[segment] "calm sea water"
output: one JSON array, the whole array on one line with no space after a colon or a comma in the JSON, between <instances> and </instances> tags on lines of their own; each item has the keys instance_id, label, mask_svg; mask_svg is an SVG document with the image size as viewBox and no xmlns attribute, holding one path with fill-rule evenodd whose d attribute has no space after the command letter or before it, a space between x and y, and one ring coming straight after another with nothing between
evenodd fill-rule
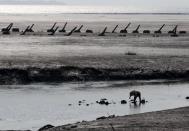
<instances>
[{"instance_id":1,"label":"calm sea water","mask_svg":"<svg viewBox=\"0 0 189 131\"><path fill-rule=\"evenodd\" d=\"M24 14L28 14L35 13L33 14L46 13L50 14L59 13L142 13L155 13L159 12L164 13L175 13L175 10L173 9L165 10L165 9L160 11L160 10L153 8L149 8L147 9L143 8L135 7L124 5L120 6L116 5L111 6L109 5L103 5L99 6L95 5L73 5L0 5L0 13L13 13ZM177 9L177 12L182 13L183 13L187 10L183 9Z\"/></svg>"},{"instance_id":2,"label":"calm sea water","mask_svg":"<svg viewBox=\"0 0 189 131\"><path fill-rule=\"evenodd\" d=\"M33 14L46 13L50 14L59 13L127 13L134 12L138 12L142 11L131 7L119 6L77 6L59 5L0 5L0 13L16 13L20 14L24 13L24 14L28 13L27 14L35 13Z\"/></svg>"},{"instance_id":3,"label":"calm sea water","mask_svg":"<svg viewBox=\"0 0 189 131\"><path fill-rule=\"evenodd\" d=\"M65 5L0 5L0 17L1 21L0 24L2 23L3 24L7 22L15 22L19 23L24 24L26 22L50 22L54 21L59 22L66 22L64 21L73 22L107 22L124 22L124 25L128 23L129 22L146 22L155 23L157 26L157 23L162 24L161 22L171 22L175 22L175 24L180 24L181 22L184 26L189 20L188 14L168 14L170 13L164 14L144 14L147 13L152 13L159 12L152 9L153 10L148 11L143 9L139 9L131 7L123 6L81 6L71 5L73 6ZM143 14L136 14L139 12L143 12Z\"/></svg>"}]
</instances>

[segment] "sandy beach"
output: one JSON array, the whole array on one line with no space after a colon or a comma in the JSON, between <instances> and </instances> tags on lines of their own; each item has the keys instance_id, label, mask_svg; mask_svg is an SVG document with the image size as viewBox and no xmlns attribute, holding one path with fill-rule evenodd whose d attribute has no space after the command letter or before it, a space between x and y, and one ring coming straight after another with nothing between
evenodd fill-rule
<instances>
[{"instance_id":1,"label":"sandy beach","mask_svg":"<svg viewBox=\"0 0 189 131\"><path fill-rule=\"evenodd\" d=\"M47 131L68 131L66 130L73 131L160 131L158 130L165 131L185 131L189 130L189 124L188 126L189 118L188 119L189 108L187 107L183 108L181 108L156 112L147 113L135 115L126 116L111 118L107 118L103 120L100 120L88 122L83 122L75 124L71 124L63 126L56 127L46 130Z\"/></svg>"}]
</instances>

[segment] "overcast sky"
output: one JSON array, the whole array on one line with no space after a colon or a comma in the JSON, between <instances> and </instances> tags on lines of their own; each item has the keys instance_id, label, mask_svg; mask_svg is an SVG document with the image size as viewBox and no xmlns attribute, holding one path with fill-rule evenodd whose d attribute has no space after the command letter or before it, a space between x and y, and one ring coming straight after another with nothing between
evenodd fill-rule
<instances>
[{"instance_id":1,"label":"overcast sky","mask_svg":"<svg viewBox=\"0 0 189 131\"><path fill-rule=\"evenodd\" d=\"M25 3L32 4L38 4L36 3L43 4L49 4L47 3L54 4L64 4L62 3L69 5L106 5L110 6L119 5L127 7L146 9L155 9L161 11L161 10L166 11L164 10L184 11L188 12L189 10L189 0L0 0L0 3L7 4L27 4Z\"/></svg>"},{"instance_id":2,"label":"overcast sky","mask_svg":"<svg viewBox=\"0 0 189 131\"><path fill-rule=\"evenodd\" d=\"M33 2L38 3L45 2L56 3L60 2L68 4L87 4L87 5L89 4L94 5L92 4L102 5L100 4L115 5L113 4L119 5L126 4L130 5L134 6L132 5L150 6L168 6L168 5L172 6L183 7L187 7L189 4L189 0L0 0L0 2L6 3L10 3L12 2L16 3L17 1L18 3L25 2L23 3L29 2L29 3Z\"/></svg>"}]
</instances>

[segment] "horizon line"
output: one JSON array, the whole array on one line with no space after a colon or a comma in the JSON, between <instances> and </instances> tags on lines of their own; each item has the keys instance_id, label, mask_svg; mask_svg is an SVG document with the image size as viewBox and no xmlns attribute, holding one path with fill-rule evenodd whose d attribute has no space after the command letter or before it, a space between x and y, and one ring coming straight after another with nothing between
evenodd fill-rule
<instances>
[{"instance_id":1,"label":"horizon line","mask_svg":"<svg viewBox=\"0 0 189 131\"><path fill-rule=\"evenodd\" d=\"M73 13L75 12L71 13L73 12L69 13L70 12L66 13L62 12L64 13L25 13L28 14L79 14L77 15L82 14L80 15L84 14L88 15L86 14L96 15L94 14L99 15L97 14L101 15L99 14L112 15L189 15L189 11L188 13L133 13L135 12L131 13L133 12L127 13L102 13L104 12L100 13L99 12L95 13ZM26 14L24 13L1 13L0 11L0 14Z\"/></svg>"}]
</instances>

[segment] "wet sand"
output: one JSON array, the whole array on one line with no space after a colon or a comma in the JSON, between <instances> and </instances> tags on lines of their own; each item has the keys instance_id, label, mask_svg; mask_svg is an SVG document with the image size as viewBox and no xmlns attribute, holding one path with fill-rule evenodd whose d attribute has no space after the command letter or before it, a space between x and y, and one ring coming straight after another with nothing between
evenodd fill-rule
<instances>
[{"instance_id":1,"label":"wet sand","mask_svg":"<svg viewBox=\"0 0 189 131\"><path fill-rule=\"evenodd\" d=\"M169 80L172 79L176 80L179 79L188 81L189 72L188 65L188 57L176 57L178 56L170 57L172 56L166 57L142 57L134 56L130 57L124 56L108 56L106 57L82 57L79 59L75 59L79 57L77 57L63 60L61 57L62 64L61 62L58 66L57 61L53 64L53 60L47 64L43 67L35 66L28 66L25 62L22 64L26 67L19 68L21 67L7 67L0 69L0 76L1 74L0 84L25 84L43 82L59 82L57 83L72 81L70 82L77 81L100 81L104 80L108 81L113 80L144 80L165 79ZM17 60L12 63L16 63L17 61L19 65L24 61L18 62L18 58ZM6 59L4 63L10 64ZM51 67L46 67L48 64ZM16 64L11 64L12 65L16 66ZM51 63L55 66L50 65ZM43 62L39 64L44 64Z\"/></svg>"},{"instance_id":2,"label":"wet sand","mask_svg":"<svg viewBox=\"0 0 189 131\"><path fill-rule=\"evenodd\" d=\"M85 122L56 127L48 130L49 131L63 131L61 130L68 131L66 130L73 131L122 131L170 131L185 131L189 130L189 124L188 126L189 120L189 107L183 107L185 108L181 108L163 111L154 112L141 114L126 116L111 118L106 119L102 120L93 121L89 122Z\"/></svg>"},{"instance_id":3,"label":"wet sand","mask_svg":"<svg viewBox=\"0 0 189 131\"><path fill-rule=\"evenodd\" d=\"M19 37L11 37L7 36L2 38L2 42L0 45L1 49L0 50L0 84L26 84L34 82L54 82L77 81L88 81L111 80L134 80L167 79L188 79L189 68L189 54L188 43L189 39L186 37L170 38L172 37L161 37L157 38L141 37L116 38L106 37L80 37L74 36L66 38L67 37Z\"/></svg>"}]
</instances>

